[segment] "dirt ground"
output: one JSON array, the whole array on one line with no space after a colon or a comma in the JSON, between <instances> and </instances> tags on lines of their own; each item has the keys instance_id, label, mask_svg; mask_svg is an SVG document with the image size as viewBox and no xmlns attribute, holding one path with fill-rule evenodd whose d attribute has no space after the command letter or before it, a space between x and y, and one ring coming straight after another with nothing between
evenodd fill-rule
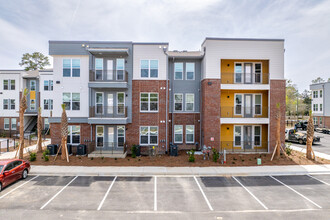
<instances>
[{"instance_id":1,"label":"dirt ground","mask_svg":"<svg viewBox=\"0 0 330 220\"><path fill-rule=\"evenodd\" d=\"M299 152L293 151L291 155L287 157L283 155L278 159L271 160L271 154L227 154L227 163L221 164L220 160L214 163L210 155L210 160L203 160L203 155L195 155L195 162L189 162L187 153L183 151L176 157L165 155L152 157L144 156L133 158L130 155L123 159L117 158L92 158L76 156L70 156L70 160L69 164L66 160L61 160L60 155L56 161L54 161L54 157L50 156L47 162L43 160L41 154L37 155L37 160L30 163L33 165L57 165L62 166L66 165L75 166L155 166L178 167L196 167L219 166L253 166L257 165L257 158L261 158L262 165L302 165L325 164L330 164L330 161L324 159L318 158L314 161L306 159L305 155ZM30 159L26 155L25 159Z\"/></svg>"}]
</instances>

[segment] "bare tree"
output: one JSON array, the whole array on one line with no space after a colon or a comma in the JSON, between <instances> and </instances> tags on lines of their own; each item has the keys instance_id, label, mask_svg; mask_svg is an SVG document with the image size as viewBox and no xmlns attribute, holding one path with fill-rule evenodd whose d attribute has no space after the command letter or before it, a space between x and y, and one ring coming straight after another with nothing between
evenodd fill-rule
<instances>
[{"instance_id":1,"label":"bare tree","mask_svg":"<svg viewBox=\"0 0 330 220\"><path fill-rule=\"evenodd\" d=\"M23 159L24 140L24 114L27 108L27 99L28 89L27 91L26 87L22 93L20 104L19 117L20 126L19 127L20 138L18 151L19 153L19 159ZM16 151L16 155L15 158L17 156L17 152Z\"/></svg>"},{"instance_id":2,"label":"bare tree","mask_svg":"<svg viewBox=\"0 0 330 220\"><path fill-rule=\"evenodd\" d=\"M313 158L312 152L314 153L312 149L313 140L314 136L314 125L313 120L312 113L310 110L310 114L308 122L307 131L306 149L306 157L309 159L315 159L315 154Z\"/></svg>"},{"instance_id":3,"label":"bare tree","mask_svg":"<svg viewBox=\"0 0 330 220\"><path fill-rule=\"evenodd\" d=\"M37 128L37 136L38 134L37 143L37 153L41 153L42 151L42 125L43 127L42 122L41 111L41 107L39 107L38 112Z\"/></svg>"}]
</instances>

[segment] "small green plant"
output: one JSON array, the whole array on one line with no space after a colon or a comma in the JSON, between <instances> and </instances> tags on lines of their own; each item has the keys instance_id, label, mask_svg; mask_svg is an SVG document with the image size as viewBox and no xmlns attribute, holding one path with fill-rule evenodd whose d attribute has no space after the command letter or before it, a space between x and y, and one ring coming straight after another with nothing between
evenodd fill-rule
<instances>
[{"instance_id":1,"label":"small green plant","mask_svg":"<svg viewBox=\"0 0 330 220\"><path fill-rule=\"evenodd\" d=\"M77 158L81 160L81 157L80 156Z\"/></svg>"},{"instance_id":2,"label":"small green plant","mask_svg":"<svg viewBox=\"0 0 330 220\"><path fill-rule=\"evenodd\" d=\"M135 146L134 144L131 148L132 156L131 154L132 158L136 158L137 148L136 144Z\"/></svg>"},{"instance_id":3,"label":"small green plant","mask_svg":"<svg viewBox=\"0 0 330 220\"><path fill-rule=\"evenodd\" d=\"M30 156L29 161L36 161L36 156L37 154L33 152L30 152Z\"/></svg>"},{"instance_id":4,"label":"small green plant","mask_svg":"<svg viewBox=\"0 0 330 220\"><path fill-rule=\"evenodd\" d=\"M141 161L140 157L138 160L139 161Z\"/></svg>"},{"instance_id":5,"label":"small green plant","mask_svg":"<svg viewBox=\"0 0 330 220\"><path fill-rule=\"evenodd\" d=\"M91 161L92 160L95 158L91 157Z\"/></svg>"},{"instance_id":6,"label":"small green plant","mask_svg":"<svg viewBox=\"0 0 330 220\"><path fill-rule=\"evenodd\" d=\"M47 148L43 153L43 155L42 159L45 161L49 161L49 156L47 156L51 153L50 152Z\"/></svg>"},{"instance_id":7,"label":"small green plant","mask_svg":"<svg viewBox=\"0 0 330 220\"><path fill-rule=\"evenodd\" d=\"M127 160L130 161L129 157Z\"/></svg>"},{"instance_id":8,"label":"small green plant","mask_svg":"<svg viewBox=\"0 0 330 220\"><path fill-rule=\"evenodd\" d=\"M117 160L117 158L114 159Z\"/></svg>"},{"instance_id":9,"label":"small green plant","mask_svg":"<svg viewBox=\"0 0 330 220\"><path fill-rule=\"evenodd\" d=\"M191 150L188 152L189 156L189 160L188 158L189 162L195 162L195 156L194 155L195 151L193 150Z\"/></svg>"},{"instance_id":10,"label":"small green plant","mask_svg":"<svg viewBox=\"0 0 330 220\"><path fill-rule=\"evenodd\" d=\"M287 147L286 145L285 151L288 156L292 155L292 148L290 148L289 144Z\"/></svg>"},{"instance_id":11,"label":"small green plant","mask_svg":"<svg viewBox=\"0 0 330 220\"><path fill-rule=\"evenodd\" d=\"M217 148L212 148L213 157L212 158L213 162L217 162L217 161L219 158L219 152L215 149Z\"/></svg>"},{"instance_id":12,"label":"small green plant","mask_svg":"<svg viewBox=\"0 0 330 220\"><path fill-rule=\"evenodd\" d=\"M101 159L104 160L104 156L102 156Z\"/></svg>"}]
</instances>

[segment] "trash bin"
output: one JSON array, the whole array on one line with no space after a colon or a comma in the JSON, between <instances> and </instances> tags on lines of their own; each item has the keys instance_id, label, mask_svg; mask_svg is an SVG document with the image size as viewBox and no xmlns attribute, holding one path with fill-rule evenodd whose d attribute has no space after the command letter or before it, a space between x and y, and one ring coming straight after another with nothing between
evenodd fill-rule
<instances>
[{"instance_id":1,"label":"trash bin","mask_svg":"<svg viewBox=\"0 0 330 220\"><path fill-rule=\"evenodd\" d=\"M72 155L72 144L67 144L68 154L68 155Z\"/></svg>"},{"instance_id":2,"label":"trash bin","mask_svg":"<svg viewBox=\"0 0 330 220\"><path fill-rule=\"evenodd\" d=\"M54 144L49 144L51 145L47 145L47 150L49 150L49 155L56 155L57 151L58 145Z\"/></svg>"},{"instance_id":3,"label":"trash bin","mask_svg":"<svg viewBox=\"0 0 330 220\"><path fill-rule=\"evenodd\" d=\"M139 156L141 156L141 149L140 145L137 145L136 148L136 154L137 158Z\"/></svg>"},{"instance_id":4,"label":"trash bin","mask_svg":"<svg viewBox=\"0 0 330 220\"><path fill-rule=\"evenodd\" d=\"M178 146L176 145L171 145L170 148L170 156L178 156Z\"/></svg>"},{"instance_id":5,"label":"trash bin","mask_svg":"<svg viewBox=\"0 0 330 220\"><path fill-rule=\"evenodd\" d=\"M87 146L83 144L79 144L77 147L77 151L76 155L86 155L87 153Z\"/></svg>"}]
</instances>

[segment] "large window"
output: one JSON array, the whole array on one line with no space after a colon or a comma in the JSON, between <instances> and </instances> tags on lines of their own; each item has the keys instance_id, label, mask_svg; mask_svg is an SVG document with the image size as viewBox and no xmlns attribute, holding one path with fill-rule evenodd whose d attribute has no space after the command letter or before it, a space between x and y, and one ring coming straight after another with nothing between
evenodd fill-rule
<instances>
[{"instance_id":1,"label":"large window","mask_svg":"<svg viewBox=\"0 0 330 220\"><path fill-rule=\"evenodd\" d=\"M104 126L96 126L96 146L99 147L103 147L104 145Z\"/></svg>"},{"instance_id":2,"label":"large window","mask_svg":"<svg viewBox=\"0 0 330 220\"><path fill-rule=\"evenodd\" d=\"M103 92L96 92L96 98L95 102L96 106L96 114L103 114L103 109L104 107L103 102L104 104Z\"/></svg>"},{"instance_id":3,"label":"large window","mask_svg":"<svg viewBox=\"0 0 330 220\"><path fill-rule=\"evenodd\" d=\"M158 93L141 93L140 96L140 111L143 112L157 112L158 110Z\"/></svg>"},{"instance_id":4,"label":"large window","mask_svg":"<svg viewBox=\"0 0 330 220\"><path fill-rule=\"evenodd\" d=\"M95 58L95 80L102 80L103 78L103 58Z\"/></svg>"},{"instance_id":5,"label":"large window","mask_svg":"<svg viewBox=\"0 0 330 220\"><path fill-rule=\"evenodd\" d=\"M30 91L36 91L36 80L30 80Z\"/></svg>"},{"instance_id":6,"label":"large window","mask_svg":"<svg viewBox=\"0 0 330 220\"><path fill-rule=\"evenodd\" d=\"M313 104L313 111L318 111L318 104Z\"/></svg>"},{"instance_id":7,"label":"large window","mask_svg":"<svg viewBox=\"0 0 330 220\"><path fill-rule=\"evenodd\" d=\"M262 113L262 103L261 99L262 101L262 97L259 93L258 95L255 95L255 115L261 115Z\"/></svg>"},{"instance_id":8,"label":"large window","mask_svg":"<svg viewBox=\"0 0 330 220\"><path fill-rule=\"evenodd\" d=\"M174 79L177 80L183 80L183 63L174 63Z\"/></svg>"},{"instance_id":9,"label":"large window","mask_svg":"<svg viewBox=\"0 0 330 220\"><path fill-rule=\"evenodd\" d=\"M318 91L313 91L313 98L318 98Z\"/></svg>"},{"instance_id":10,"label":"large window","mask_svg":"<svg viewBox=\"0 0 330 220\"><path fill-rule=\"evenodd\" d=\"M323 111L323 104L320 104L320 111Z\"/></svg>"},{"instance_id":11,"label":"large window","mask_svg":"<svg viewBox=\"0 0 330 220\"><path fill-rule=\"evenodd\" d=\"M186 80L194 80L195 78L195 63L186 63Z\"/></svg>"},{"instance_id":12,"label":"large window","mask_svg":"<svg viewBox=\"0 0 330 220\"><path fill-rule=\"evenodd\" d=\"M117 137L118 147L123 147L125 143L125 126L117 126Z\"/></svg>"},{"instance_id":13,"label":"large window","mask_svg":"<svg viewBox=\"0 0 330 220\"><path fill-rule=\"evenodd\" d=\"M323 90L320 90L320 98L324 97L323 96Z\"/></svg>"},{"instance_id":14,"label":"large window","mask_svg":"<svg viewBox=\"0 0 330 220\"><path fill-rule=\"evenodd\" d=\"M11 118L11 130L16 130L17 128L17 119L15 118Z\"/></svg>"},{"instance_id":15,"label":"large window","mask_svg":"<svg viewBox=\"0 0 330 220\"><path fill-rule=\"evenodd\" d=\"M235 114L237 115L241 115L242 113L242 95L240 94L236 94L235 97L235 105L234 103L235 107Z\"/></svg>"},{"instance_id":16,"label":"large window","mask_svg":"<svg viewBox=\"0 0 330 220\"><path fill-rule=\"evenodd\" d=\"M314 126L315 125L317 125L318 121L317 117L313 117Z\"/></svg>"},{"instance_id":17,"label":"large window","mask_svg":"<svg viewBox=\"0 0 330 220\"><path fill-rule=\"evenodd\" d=\"M3 89L6 90L15 90L15 80L3 80Z\"/></svg>"},{"instance_id":18,"label":"large window","mask_svg":"<svg viewBox=\"0 0 330 220\"><path fill-rule=\"evenodd\" d=\"M68 126L68 132L67 143L70 144L80 144L80 126Z\"/></svg>"},{"instance_id":19,"label":"large window","mask_svg":"<svg viewBox=\"0 0 330 220\"><path fill-rule=\"evenodd\" d=\"M116 66L117 80L124 80L124 76L125 64L125 60L123 59L117 59L116 62Z\"/></svg>"},{"instance_id":20,"label":"large window","mask_svg":"<svg viewBox=\"0 0 330 220\"><path fill-rule=\"evenodd\" d=\"M140 64L140 68L141 78L158 78L158 60L141 60Z\"/></svg>"},{"instance_id":21,"label":"large window","mask_svg":"<svg viewBox=\"0 0 330 220\"><path fill-rule=\"evenodd\" d=\"M80 110L80 93L72 93L72 110Z\"/></svg>"},{"instance_id":22,"label":"large window","mask_svg":"<svg viewBox=\"0 0 330 220\"><path fill-rule=\"evenodd\" d=\"M177 143L183 143L183 125L174 125L174 142Z\"/></svg>"},{"instance_id":23,"label":"large window","mask_svg":"<svg viewBox=\"0 0 330 220\"><path fill-rule=\"evenodd\" d=\"M182 111L183 109L183 94L174 94L174 106L176 111Z\"/></svg>"},{"instance_id":24,"label":"large window","mask_svg":"<svg viewBox=\"0 0 330 220\"><path fill-rule=\"evenodd\" d=\"M66 107L64 108L67 110L80 110L80 93L63 93L63 105L64 103Z\"/></svg>"},{"instance_id":25,"label":"large window","mask_svg":"<svg viewBox=\"0 0 330 220\"><path fill-rule=\"evenodd\" d=\"M80 59L63 59L63 77L80 77Z\"/></svg>"},{"instance_id":26,"label":"large window","mask_svg":"<svg viewBox=\"0 0 330 220\"><path fill-rule=\"evenodd\" d=\"M194 111L194 94L186 94L185 105L185 110L188 111Z\"/></svg>"},{"instance_id":27,"label":"large window","mask_svg":"<svg viewBox=\"0 0 330 220\"><path fill-rule=\"evenodd\" d=\"M44 110L53 110L53 100L51 99L44 99Z\"/></svg>"},{"instance_id":28,"label":"large window","mask_svg":"<svg viewBox=\"0 0 330 220\"><path fill-rule=\"evenodd\" d=\"M47 131L50 127L48 118L44 118L44 130L46 130Z\"/></svg>"},{"instance_id":29,"label":"large window","mask_svg":"<svg viewBox=\"0 0 330 220\"><path fill-rule=\"evenodd\" d=\"M158 143L158 127L156 126L141 126L140 129L140 144L143 145L157 145Z\"/></svg>"},{"instance_id":30,"label":"large window","mask_svg":"<svg viewBox=\"0 0 330 220\"><path fill-rule=\"evenodd\" d=\"M234 146L241 146L242 136L242 127L240 126L234 126Z\"/></svg>"},{"instance_id":31,"label":"large window","mask_svg":"<svg viewBox=\"0 0 330 220\"><path fill-rule=\"evenodd\" d=\"M254 64L255 72L255 83L261 83L262 77L262 67L261 63L256 63Z\"/></svg>"},{"instance_id":32,"label":"large window","mask_svg":"<svg viewBox=\"0 0 330 220\"><path fill-rule=\"evenodd\" d=\"M4 99L3 102L3 109L6 110L15 110L15 99Z\"/></svg>"},{"instance_id":33,"label":"large window","mask_svg":"<svg viewBox=\"0 0 330 220\"><path fill-rule=\"evenodd\" d=\"M254 145L257 146L261 146L261 126L254 126Z\"/></svg>"},{"instance_id":34,"label":"large window","mask_svg":"<svg viewBox=\"0 0 330 220\"><path fill-rule=\"evenodd\" d=\"M234 68L235 74L235 83L242 83L242 76L243 72L242 63L235 63L235 70Z\"/></svg>"},{"instance_id":35,"label":"large window","mask_svg":"<svg viewBox=\"0 0 330 220\"><path fill-rule=\"evenodd\" d=\"M53 91L53 80L44 80L44 91Z\"/></svg>"},{"instance_id":36,"label":"large window","mask_svg":"<svg viewBox=\"0 0 330 220\"><path fill-rule=\"evenodd\" d=\"M186 125L186 143L194 143L194 125Z\"/></svg>"},{"instance_id":37,"label":"large window","mask_svg":"<svg viewBox=\"0 0 330 220\"><path fill-rule=\"evenodd\" d=\"M4 118L4 130L9 130L10 127L9 122L9 118Z\"/></svg>"},{"instance_id":38,"label":"large window","mask_svg":"<svg viewBox=\"0 0 330 220\"><path fill-rule=\"evenodd\" d=\"M120 114L125 114L125 93L123 92L118 92L117 95L117 113Z\"/></svg>"}]
</instances>

